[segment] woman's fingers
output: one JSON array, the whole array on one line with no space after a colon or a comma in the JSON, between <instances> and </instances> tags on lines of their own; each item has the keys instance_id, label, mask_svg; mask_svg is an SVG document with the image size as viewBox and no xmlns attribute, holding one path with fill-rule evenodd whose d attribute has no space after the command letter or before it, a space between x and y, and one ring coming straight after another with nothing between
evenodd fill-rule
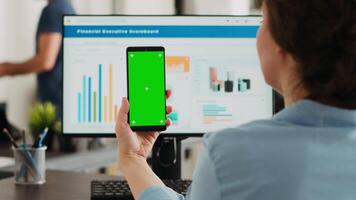
<instances>
[{"instance_id":1,"label":"woman's fingers","mask_svg":"<svg viewBox=\"0 0 356 200\"><path fill-rule=\"evenodd\" d=\"M120 108L119 111L117 121L117 125L119 125L119 127L123 128L128 126L128 115L129 107L129 103L127 99L128 98L123 97L122 99L122 103Z\"/></svg>"},{"instance_id":2,"label":"woman's fingers","mask_svg":"<svg viewBox=\"0 0 356 200\"><path fill-rule=\"evenodd\" d=\"M166 99L169 99L172 94L172 91L169 89L167 89L166 92Z\"/></svg>"},{"instance_id":3,"label":"woman's fingers","mask_svg":"<svg viewBox=\"0 0 356 200\"><path fill-rule=\"evenodd\" d=\"M166 109L166 114L170 114L173 110L172 106L167 106Z\"/></svg>"},{"instance_id":4,"label":"woman's fingers","mask_svg":"<svg viewBox=\"0 0 356 200\"><path fill-rule=\"evenodd\" d=\"M171 126L172 123L170 119L168 118L166 121L166 125L167 127Z\"/></svg>"},{"instance_id":5,"label":"woman's fingers","mask_svg":"<svg viewBox=\"0 0 356 200\"><path fill-rule=\"evenodd\" d=\"M172 113L173 109L173 107L171 106L167 106L166 108L166 112L167 116L168 114ZM171 96L172 95L172 91L169 89L167 90L166 91L166 99L169 99ZM168 118L166 121L166 123L167 127L171 126L172 123L170 119Z\"/></svg>"},{"instance_id":6,"label":"woman's fingers","mask_svg":"<svg viewBox=\"0 0 356 200\"><path fill-rule=\"evenodd\" d=\"M127 121L129 108L129 103L127 99L128 98L123 97L122 99L122 103L119 111L119 121Z\"/></svg>"},{"instance_id":7,"label":"woman's fingers","mask_svg":"<svg viewBox=\"0 0 356 200\"><path fill-rule=\"evenodd\" d=\"M124 127L128 126L128 119L129 103L126 97L123 97L121 106L119 110L117 121L117 123L121 128ZM173 107L171 106L166 106L166 113L167 115L173 112ZM168 98L170 97L172 93L171 90L167 90L166 93L166 97ZM169 126L172 124L171 120L169 119L166 120L166 125Z\"/></svg>"}]
</instances>

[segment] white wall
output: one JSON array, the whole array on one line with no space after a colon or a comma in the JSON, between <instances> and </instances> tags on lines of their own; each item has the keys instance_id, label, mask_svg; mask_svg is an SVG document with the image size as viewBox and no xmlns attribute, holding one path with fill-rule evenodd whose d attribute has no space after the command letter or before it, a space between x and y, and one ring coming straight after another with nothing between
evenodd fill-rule
<instances>
[{"instance_id":1,"label":"white wall","mask_svg":"<svg viewBox=\"0 0 356 200\"><path fill-rule=\"evenodd\" d=\"M7 52L6 49L7 45L6 40L8 33L8 31L4 31L8 27L8 23L6 19L6 9L5 7L6 1L0 1L0 25L1 23L3 27L3 31L1 31L0 32L0 62L4 60L7 56ZM6 100L7 94L6 96L7 90L7 80L3 79L5 78L0 78L0 102L4 102Z\"/></svg>"},{"instance_id":2,"label":"white wall","mask_svg":"<svg viewBox=\"0 0 356 200\"><path fill-rule=\"evenodd\" d=\"M250 12L251 0L184 0L183 3L184 14L207 15L248 15ZM170 15L175 14L175 0L114 0L115 12L117 14L147 14L166 15Z\"/></svg>"},{"instance_id":3,"label":"white wall","mask_svg":"<svg viewBox=\"0 0 356 200\"><path fill-rule=\"evenodd\" d=\"M113 0L71 0L72 3L78 15L79 14L113 14L114 12Z\"/></svg>"},{"instance_id":4,"label":"white wall","mask_svg":"<svg viewBox=\"0 0 356 200\"><path fill-rule=\"evenodd\" d=\"M21 62L33 56L35 52L35 33L37 22L41 10L45 3L45 1L38 1L30 0L26 1L20 0L13 0L9 1L0 1L1 13L0 24L4 25L0 35L1 40L0 53L0 62L4 62L8 61L15 62ZM21 76L0 78L0 101L6 101L8 105L8 116L11 122L18 126L20 128L27 128L28 115L30 106L34 101L35 97L35 76L32 74Z\"/></svg>"},{"instance_id":5,"label":"white wall","mask_svg":"<svg viewBox=\"0 0 356 200\"><path fill-rule=\"evenodd\" d=\"M171 15L175 14L175 9L174 0L114 0L115 12L116 14L139 15Z\"/></svg>"},{"instance_id":6,"label":"white wall","mask_svg":"<svg viewBox=\"0 0 356 200\"><path fill-rule=\"evenodd\" d=\"M250 12L250 0L184 0L184 7L183 5L184 10L184 14L208 15L248 15Z\"/></svg>"}]
</instances>

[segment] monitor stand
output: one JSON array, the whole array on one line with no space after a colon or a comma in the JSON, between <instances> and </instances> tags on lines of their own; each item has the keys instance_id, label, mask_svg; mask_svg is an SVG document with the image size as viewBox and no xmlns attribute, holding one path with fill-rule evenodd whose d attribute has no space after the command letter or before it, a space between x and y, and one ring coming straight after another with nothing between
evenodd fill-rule
<instances>
[{"instance_id":1,"label":"monitor stand","mask_svg":"<svg viewBox=\"0 0 356 200\"><path fill-rule=\"evenodd\" d=\"M160 135L157 139L153 147L152 152L152 158L151 162L153 171L162 179L181 179L181 141L186 137L173 137L162 135Z\"/></svg>"}]
</instances>

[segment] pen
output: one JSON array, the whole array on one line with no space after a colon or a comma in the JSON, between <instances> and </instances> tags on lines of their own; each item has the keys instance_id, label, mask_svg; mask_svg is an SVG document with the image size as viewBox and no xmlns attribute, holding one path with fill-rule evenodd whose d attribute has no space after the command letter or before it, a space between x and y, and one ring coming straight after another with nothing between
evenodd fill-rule
<instances>
[{"instance_id":1,"label":"pen","mask_svg":"<svg viewBox=\"0 0 356 200\"><path fill-rule=\"evenodd\" d=\"M23 130L22 133L23 146L27 146L26 143L26 139L25 130Z\"/></svg>"},{"instance_id":2,"label":"pen","mask_svg":"<svg viewBox=\"0 0 356 200\"><path fill-rule=\"evenodd\" d=\"M23 143L19 146L26 150L27 148L26 139L25 130L22 130L22 139ZM22 165L20 172L20 174L24 174L23 176L25 180L25 182L28 182L28 177L29 179L28 175L28 171L23 169L23 167Z\"/></svg>"},{"instance_id":3,"label":"pen","mask_svg":"<svg viewBox=\"0 0 356 200\"><path fill-rule=\"evenodd\" d=\"M41 147L44 145L42 144L48 132L48 128L46 127L39 141L39 145L37 146Z\"/></svg>"},{"instance_id":4,"label":"pen","mask_svg":"<svg viewBox=\"0 0 356 200\"><path fill-rule=\"evenodd\" d=\"M36 176L37 175L38 177L39 173L37 167L32 158L31 154L27 151L26 152L20 151L20 152L24 157L27 160L26 165L29 165L29 169L32 174ZM19 147L10 133L5 127L3 130L3 132L10 140L10 141L12 144L16 149L19 148Z\"/></svg>"},{"instance_id":5,"label":"pen","mask_svg":"<svg viewBox=\"0 0 356 200\"><path fill-rule=\"evenodd\" d=\"M46 127L43 131L38 137L38 138L33 145L34 148L42 147L41 146L45 136L47 135L48 131L48 127Z\"/></svg>"},{"instance_id":6,"label":"pen","mask_svg":"<svg viewBox=\"0 0 356 200\"><path fill-rule=\"evenodd\" d=\"M14 139L6 128L4 128L3 130L3 134L4 132L10 140L10 141L16 149L17 147L18 149L18 146Z\"/></svg>"}]
</instances>

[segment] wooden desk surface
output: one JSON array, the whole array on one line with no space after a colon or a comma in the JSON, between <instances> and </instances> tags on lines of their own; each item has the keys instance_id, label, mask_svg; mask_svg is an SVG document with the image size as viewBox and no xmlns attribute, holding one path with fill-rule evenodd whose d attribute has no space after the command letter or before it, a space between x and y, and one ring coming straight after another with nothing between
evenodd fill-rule
<instances>
[{"instance_id":1,"label":"wooden desk surface","mask_svg":"<svg viewBox=\"0 0 356 200\"><path fill-rule=\"evenodd\" d=\"M69 200L90 200L90 182L93 180L102 180L123 179L117 176L112 176L96 174L92 174L73 172L69 172L52 170L48 170L46 173L46 184L38 186L33 186L15 185L14 182L13 177L11 178L0 180L0 199L3 200Z\"/></svg>"}]
</instances>

